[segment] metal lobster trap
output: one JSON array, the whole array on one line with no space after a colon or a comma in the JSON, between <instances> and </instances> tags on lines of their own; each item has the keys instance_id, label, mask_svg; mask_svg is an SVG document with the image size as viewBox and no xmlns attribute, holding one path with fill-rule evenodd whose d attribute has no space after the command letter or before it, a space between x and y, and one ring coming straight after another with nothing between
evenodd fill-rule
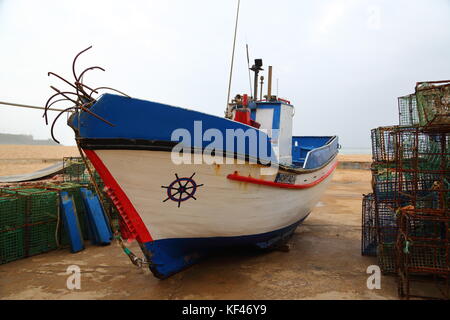
<instances>
[{"instance_id":1,"label":"metal lobster trap","mask_svg":"<svg viewBox=\"0 0 450 320\"><path fill-rule=\"evenodd\" d=\"M450 80L442 81L420 82L416 84L416 93L419 121L421 126L434 127L434 126L443 127L450 127Z\"/></svg>"},{"instance_id":2,"label":"metal lobster trap","mask_svg":"<svg viewBox=\"0 0 450 320\"><path fill-rule=\"evenodd\" d=\"M398 97L398 102L399 124L401 126L412 126L419 125L419 116L417 104L417 99L415 94L409 94L409 95Z\"/></svg>"},{"instance_id":3,"label":"metal lobster trap","mask_svg":"<svg viewBox=\"0 0 450 320\"><path fill-rule=\"evenodd\" d=\"M398 283L399 295L408 299L411 297L432 298L439 298L450 299L449 281L450 269L450 217L446 216L432 216L426 211L419 209L405 209L400 212L398 224L399 228L396 246L398 273ZM430 280L430 277L439 289L442 297L430 297L412 293L411 286L419 280Z\"/></svg>"}]
</instances>

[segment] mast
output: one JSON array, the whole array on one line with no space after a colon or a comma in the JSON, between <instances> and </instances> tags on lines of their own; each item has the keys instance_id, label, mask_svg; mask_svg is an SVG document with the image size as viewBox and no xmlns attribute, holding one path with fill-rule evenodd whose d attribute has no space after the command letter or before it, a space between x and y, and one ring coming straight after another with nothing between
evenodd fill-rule
<instances>
[{"instance_id":1,"label":"mast","mask_svg":"<svg viewBox=\"0 0 450 320\"><path fill-rule=\"evenodd\" d=\"M231 120L232 115L229 103L230 101L230 96L231 86L232 76L234 61L235 46L238 24L239 14L240 4L240 0L238 0L238 4L237 9L235 26L234 37L232 53L231 63L229 81L227 99L226 109L225 114L226 118L230 118Z\"/></svg>"}]
</instances>

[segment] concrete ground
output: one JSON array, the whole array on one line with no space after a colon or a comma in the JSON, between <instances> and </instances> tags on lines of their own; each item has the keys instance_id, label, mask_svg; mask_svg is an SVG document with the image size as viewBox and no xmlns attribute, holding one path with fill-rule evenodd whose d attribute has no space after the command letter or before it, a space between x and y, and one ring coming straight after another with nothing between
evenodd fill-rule
<instances>
[{"instance_id":1,"label":"concrete ground","mask_svg":"<svg viewBox=\"0 0 450 320\"><path fill-rule=\"evenodd\" d=\"M338 169L330 187L310 216L290 240L290 252L275 251L267 253L236 249L224 251L166 280L158 280L147 270L139 269L132 265L116 244L105 247L87 246L86 250L73 255L66 249L60 250L21 260L0 266L0 299L397 299L397 287L395 277L381 276L381 289L369 290L366 285L368 276L366 270L368 266L376 264L376 258L364 257L360 255L361 223L361 194L370 192L370 170ZM78 265L81 269L81 290L68 290L66 284L67 278L66 269L71 265ZM140 254L139 247L134 243L130 249Z\"/></svg>"}]
</instances>

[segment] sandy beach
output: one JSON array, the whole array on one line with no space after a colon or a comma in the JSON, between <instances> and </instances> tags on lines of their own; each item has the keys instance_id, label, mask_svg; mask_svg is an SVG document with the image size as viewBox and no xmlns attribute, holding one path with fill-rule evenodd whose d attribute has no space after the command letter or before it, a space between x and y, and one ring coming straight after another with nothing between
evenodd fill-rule
<instances>
[{"instance_id":1,"label":"sandy beach","mask_svg":"<svg viewBox=\"0 0 450 320\"><path fill-rule=\"evenodd\" d=\"M30 145L0 145L0 176L14 175L34 172L35 171L47 167L56 162L61 161L65 157L75 157L80 155L76 146L52 146Z\"/></svg>"},{"instance_id":2,"label":"sandy beach","mask_svg":"<svg viewBox=\"0 0 450 320\"><path fill-rule=\"evenodd\" d=\"M100 247L87 244L86 250L72 255L68 249L61 249L26 259L19 260L0 266L0 299L398 299L395 277L382 276L382 290L368 290L366 267L377 264L377 258L360 256L361 236L361 205L362 195L371 192L371 171L367 170L338 168L329 187L305 223L296 232L289 244L290 253L275 251L263 254L242 250L226 250L164 281L156 280L147 269L136 269L116 245ZM44 167L67 156L78 156L77 147L51 146L24 146L0 145L0 175L23 173ZM83 290L75 292L66 289L66 268L74 263L82 267ZM345 164L371 162L371 155L340 155L339 160ZM135 242L131 244L132 251L139 252L139 246ZM434 287L429 295L436 295Z\"/></svg>"},{"instance_id":3,"label":"sandy beach","mask_svg":"<svg viewBox=\"0 0 450 320\"><path fill-rule=\"evenodd\" d=\"M361 220L361 194L370 192L370 170L337 169L330 186L304 225L298 229L289 244L290 252L273 251L263 254L242 249L224 250L196 265L164 281L154 278L148 269L136 269L117 245L102 247L94 246L87 243L84 251L72 255L67 248L1 265L0 270L0 299L398 299L395 278L386 276L382 278L382 290L367 290L367 266L377 264L376 258L360 256ZM74 264L79 265L82 271L82 290L71 291L66 288L66 268ZM73 155L77 151L72 148L40 150L38 154L48 156L51 150L58 152L51 156ZM140 254L138 244L134 241L130 246L133 251ZM16 154L25 154L34 150L16 152Z\"/></svg>"}]
</instances>

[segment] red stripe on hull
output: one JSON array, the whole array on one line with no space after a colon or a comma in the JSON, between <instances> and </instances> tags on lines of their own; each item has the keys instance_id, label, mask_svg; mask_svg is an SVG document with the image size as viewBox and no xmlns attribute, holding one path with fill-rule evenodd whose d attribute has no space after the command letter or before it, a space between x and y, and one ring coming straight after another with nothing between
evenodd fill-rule
<instances>
[{"instance_id":1,"label":"red stripe on hull","mask_svg":"<svg viewBox=\"0 0 450 320\"><path fill-rule=\"evenodd\" d=\"M236 173L227 175L227 179L244 182L245 182L273 187L292 189L305 189L310 188L318 184L328 177L334 170L337 167L338 163L337 161L330 169L326 174L319 179L312 182L308 184L300 185L281 183L248 177L242 176Z\"/></svg>"},{"instance_id":2,"label":"red stripe on hull","mask_svg":"<svg viewBox=\"0 0 450 320\"><path fill-rule=\"evenodd\" d=\"M121 215L129 230L136 238L140 243L152 241L153 240L149 232L135 208L122 189L101 160L95 152L91 150L83 150L99 174L109 192L108 192L116 207Z\"/></svg>"}]
</instances>

